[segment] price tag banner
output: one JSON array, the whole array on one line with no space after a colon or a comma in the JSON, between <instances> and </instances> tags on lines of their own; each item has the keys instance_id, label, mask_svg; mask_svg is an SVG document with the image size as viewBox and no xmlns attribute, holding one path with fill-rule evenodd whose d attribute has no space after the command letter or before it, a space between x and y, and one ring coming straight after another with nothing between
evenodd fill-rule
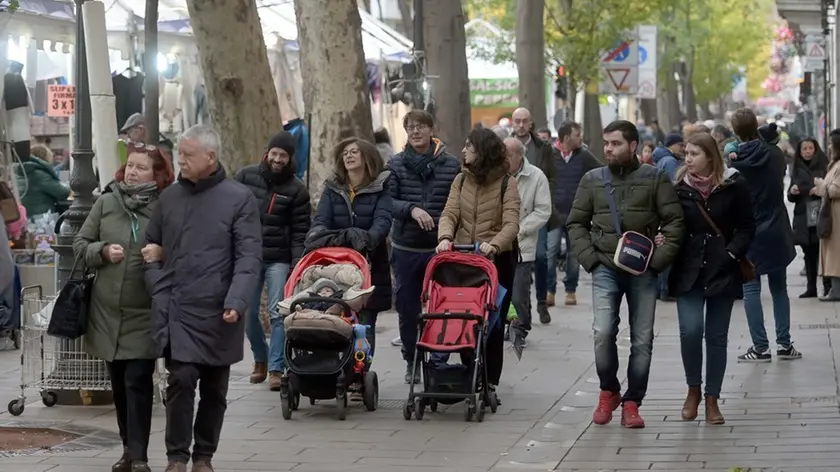
<instances>
[{"instance_id":1,"label":"price tag banner","mask_svg":"<svg viewBox=\"0 0 840 472\"><path fill-rule=\"evenodd\" d=\"M66 117L73 116L75 112L75 86L65 85L48 85L48 104L47 115L51 117Z\"/></svg>"}]
</instances>

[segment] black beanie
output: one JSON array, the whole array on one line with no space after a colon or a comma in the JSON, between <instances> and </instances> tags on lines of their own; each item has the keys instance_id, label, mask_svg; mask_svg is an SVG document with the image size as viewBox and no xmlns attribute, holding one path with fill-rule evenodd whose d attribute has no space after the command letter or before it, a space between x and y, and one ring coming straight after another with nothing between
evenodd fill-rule
<instances>
[{"instance_id":1,"label":"black beanie","mask_svg":"<svg viewBox=\"0 0 840 472\"><path fill-rule=\"evenodd\" d=\"M281 131L270 139L267 149L269 151L274 148L278 148L282 149L288 153L290 157L294 157L296 142L293 136L289 133L285 131Z\"/></svg>"}]
</instances>

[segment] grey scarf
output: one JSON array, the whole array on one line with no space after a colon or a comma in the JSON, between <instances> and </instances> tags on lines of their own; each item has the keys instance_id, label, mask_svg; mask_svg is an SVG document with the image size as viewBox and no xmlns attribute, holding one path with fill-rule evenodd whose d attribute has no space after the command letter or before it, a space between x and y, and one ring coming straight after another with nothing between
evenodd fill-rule
<instances>
[{"instance_id":1,"label":"grey scarf","mask_svg":"<svg viewBox=\"0 0 840 472\"><path fill-rule=\"evenodd\" d=\"M158 196L157 182L150 182L141 184L131 185L120 181L117 185L124 204L129 211L135 211L146 206L150 202Z\"/></svg>"}]
</instances>

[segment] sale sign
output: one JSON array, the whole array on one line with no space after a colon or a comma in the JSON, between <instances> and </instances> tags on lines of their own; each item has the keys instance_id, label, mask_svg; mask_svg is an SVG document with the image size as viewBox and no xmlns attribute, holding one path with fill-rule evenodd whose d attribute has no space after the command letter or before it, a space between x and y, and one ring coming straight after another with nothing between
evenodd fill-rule
<instances>
[{"instance_id":1,"label":"sale sign","mask_svg":"<svg viewBox=\"0 0 840 472\"><path fill-rule=\"evenodd\" d=\"M47 115L51 117L66 117L73 116L75 112L75 86L65 85L48 85L48 100Z\"/></svg>"}]
</instances>

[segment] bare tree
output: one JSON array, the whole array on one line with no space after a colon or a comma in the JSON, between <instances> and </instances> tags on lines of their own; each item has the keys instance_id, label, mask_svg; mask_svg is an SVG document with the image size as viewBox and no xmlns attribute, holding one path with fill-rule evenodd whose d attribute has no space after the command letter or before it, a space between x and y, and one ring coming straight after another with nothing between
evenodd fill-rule
<instances>
[{"instance_id":1,"label":"bare tree","mask_svg":"<svg viewBox=\"0 0 840 472\"><path fill-rule=\"evenodd\" d=\"M255 0L242 0L234 2L221 2L214 0L187 0L191 23L196 39L207 91L210 115L213 123L221 134L223 147L220 160L231 173L246 165L259 160L270 137L282 128L282 124L276 91L272 79L263 34Z\"/></svg>"},{"instance_id":2,"label":"bare tree","mask_svg":"<svg viewBox=\"0 0 840 472\"><path fill-rule=\"evenodd\" d=\"M307 179L313 201L317 201L323 190L323 184L332 174L332 149L340 140L340 136L349 134L373 141L370 102L366 81L366 70L361 31L361 21L356 0L294 0L301 54L301 70L304 86L304 106L311 117L310 122L311 137L310 166Z\"/></svg>"},{"instance_id":3,"label":"bare tree","mask_svg":"<svg viewBox=\"0 0 840 472\"><path fill-rule=\"evenodd\" d=\"M546 75L544 53L545 45L543 16L545 5L545 0L518 0L516 7L516 58L519 80L519 104L529 109L534 123L537 128L547 126L546 105Z\"/></svg>"},{"instance_id":4,"label":"bare tree","mask_svg":"<svg viewBox=\"0 0 840 472\"><path fill-rule=\"evenodd\" d=\"M469 85L466 55L466 40L464 26L464 15L460 1L450 0L424 0L424 28L426 61L432 95L436 105L439 135L444 142L450 146L459 148L465 141L470 128L470 108Z\"/></svg>"}]
</instances>

